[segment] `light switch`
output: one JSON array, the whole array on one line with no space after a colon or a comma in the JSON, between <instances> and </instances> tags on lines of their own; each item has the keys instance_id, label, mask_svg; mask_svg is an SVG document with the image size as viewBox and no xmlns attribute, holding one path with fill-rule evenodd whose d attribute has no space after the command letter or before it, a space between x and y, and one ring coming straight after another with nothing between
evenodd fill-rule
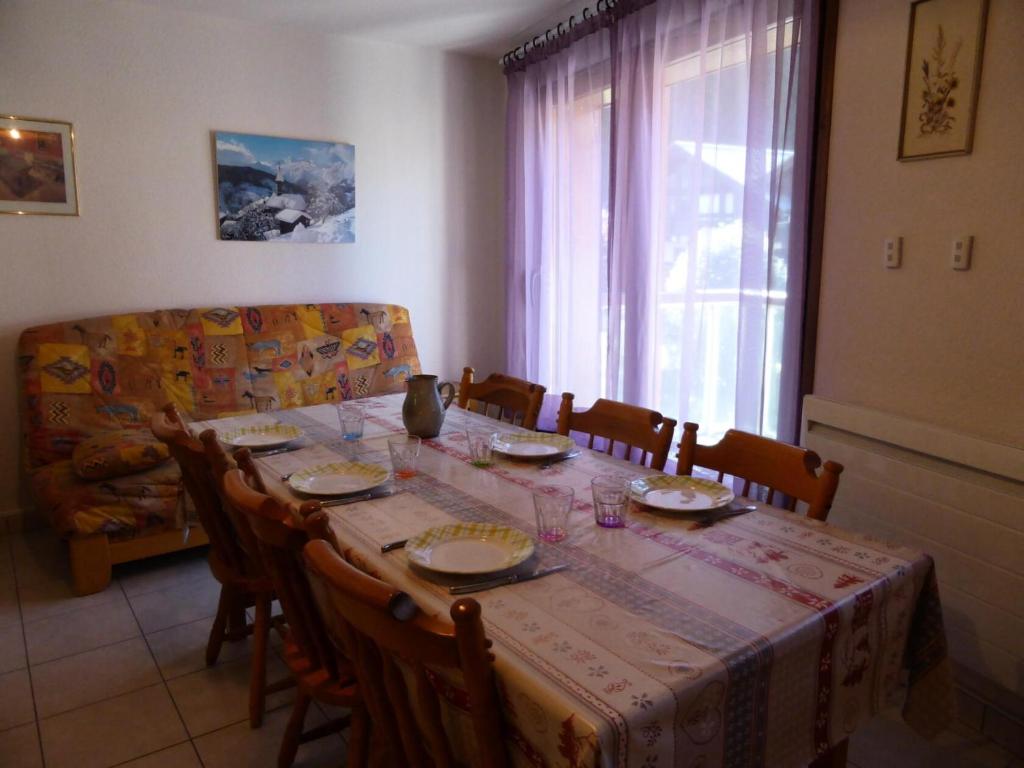
<instances>
[{"instance_id":1,"label":"light switch","mask_svg":"<svg viewBox=\"0 0 1024 768\"><path fill-rule=\"evenodd\" d=\"M884 241L884 258L883 263L886 268L895 269L901 267L902 253L902 237L888 238Z\"/></svg>"},{"instance_id":2,"label":"light switch","mask_svg":"<svg viewBox=\"0 0 1024 768\"><path fill-rule=\"evenodd\" d=\"M957 238L953 241L951 253L951 268L955 270L966 270L970 269L972 249L973 245L973 236L965 236Z\"/></svg>"}]
</instances>

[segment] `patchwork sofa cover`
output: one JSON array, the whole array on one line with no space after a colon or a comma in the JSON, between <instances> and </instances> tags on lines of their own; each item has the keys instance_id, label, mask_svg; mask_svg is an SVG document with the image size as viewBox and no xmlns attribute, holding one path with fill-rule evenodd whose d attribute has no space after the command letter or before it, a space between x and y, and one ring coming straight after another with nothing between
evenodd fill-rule
<instances>
[{"instance_id":1,"label":"patchwork sofa cover","mask_svg":"<svg viewBox=\"0 0 1024 768\"><path fill-rule=\"evenodd\" d=\"M21 333L18 352L23 414L23 456L37 506L61 535L104 533L115 539L165 531L184 524L184 497L177 468L171 461L134 474L94 481L78 477L70 460L76 445L88 438L119 430L148 430L152 413L170 400L189 418L202 419L289 408L401 391L407 376L421 372L407 309L387 304L321 303L309 304L162 310L83 319L30 328Z\"/></svg>"}]
</instances>

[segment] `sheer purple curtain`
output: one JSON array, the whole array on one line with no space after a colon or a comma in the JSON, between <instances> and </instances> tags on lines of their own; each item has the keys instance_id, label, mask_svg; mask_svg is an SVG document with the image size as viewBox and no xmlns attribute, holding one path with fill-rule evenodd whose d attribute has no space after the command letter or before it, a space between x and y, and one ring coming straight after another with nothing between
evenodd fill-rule
<instances>
[{"instance_id":1,"label":"sheer purple curtain","mask_svg":"<svg viewBox=\"0 0 1024 768\"><path fill-rule=\"evenodd\" d=\"M581 406L601 395L654 408L677 418L698 421L707 441L732 426L789 440L795 439L800 326L802 318L808 167L813 100L815 7L813 0L620 0L614 22L556 53L509 74L508 147L509 369L558 391L574 391Z\"/></svg>"},{"instance_id":2,"label":"sheer purple curtain","mask_svg":"<svg viewBox=\"0 0 1024 768\"><path fill-rule=\"evenodd\" d=\"M572 382L584 399L600 397L605 355L601 338L595 333L575 334L558 332L584 326L594 329L602 324L604 309L606 250L607 151L603 140L609 116L608 91L609 80L608 31L606 27L584 37L568 47L508 77L507 134L510 138L507 176L507 313L509 370L536 382ZM542 426L553 427L560 390L549 386L550 394L542 416Z\"/></svg>"}]
</instances>

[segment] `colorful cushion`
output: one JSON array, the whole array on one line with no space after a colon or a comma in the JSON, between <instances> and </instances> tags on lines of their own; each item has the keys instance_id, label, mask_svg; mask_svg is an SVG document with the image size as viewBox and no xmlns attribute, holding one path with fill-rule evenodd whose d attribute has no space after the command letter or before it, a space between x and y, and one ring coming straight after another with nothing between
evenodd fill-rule
<instances>
[{"instance_id":1,"label":"colorful cushion","mask_svg":"<svg viewBox=\"0 0 1024 768\"><path fill-rule=\"evenodd\" d=\"M103 480L131 474L157 466L169 458L168 448L148 430L117 430L89 438L78 444L72 454L73 467L78 476L87 480Z\"/></svg>"},{"instance_id":2,"label":"colorful cushion","mask_svg":"<svg viewBox=\"0 0 1024 768\"><path fill-rule=\"evenodd\" d=\"M70 460L56 462L35 470L31 476L32 489L38 508L58 533L63 536L105 533L115 538L133 537L180 528L188 507L183 508L179 467L175 462L169 461L147 470L116 479L88 481L78 477Z\"/></svg>"}]
</instances>

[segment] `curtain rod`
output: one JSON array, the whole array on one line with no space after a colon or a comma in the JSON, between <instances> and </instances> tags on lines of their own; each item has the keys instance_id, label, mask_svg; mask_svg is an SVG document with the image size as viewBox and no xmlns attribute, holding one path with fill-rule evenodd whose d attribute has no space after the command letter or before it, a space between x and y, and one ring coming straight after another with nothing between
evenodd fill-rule
<instances>
[{"instance_id":1,"label":"curtain rod","mask_svg":"<svg viewBox=\"0 0 1024 768\"><path fill-rule=\"evenodd\" d=\"M529 52L554 41L573 30L577 25L591 20L611 11L615 8L617 0L597 0L594 11L588 6L584 7L581 13L583 20L577 20L576 14L570 15L568 20L559 22L553 27L546 30L543 34L539 34L507 52L501 59L502 65L506 67L515 62L523 60Z\"/></svg>"}]
</instances>

